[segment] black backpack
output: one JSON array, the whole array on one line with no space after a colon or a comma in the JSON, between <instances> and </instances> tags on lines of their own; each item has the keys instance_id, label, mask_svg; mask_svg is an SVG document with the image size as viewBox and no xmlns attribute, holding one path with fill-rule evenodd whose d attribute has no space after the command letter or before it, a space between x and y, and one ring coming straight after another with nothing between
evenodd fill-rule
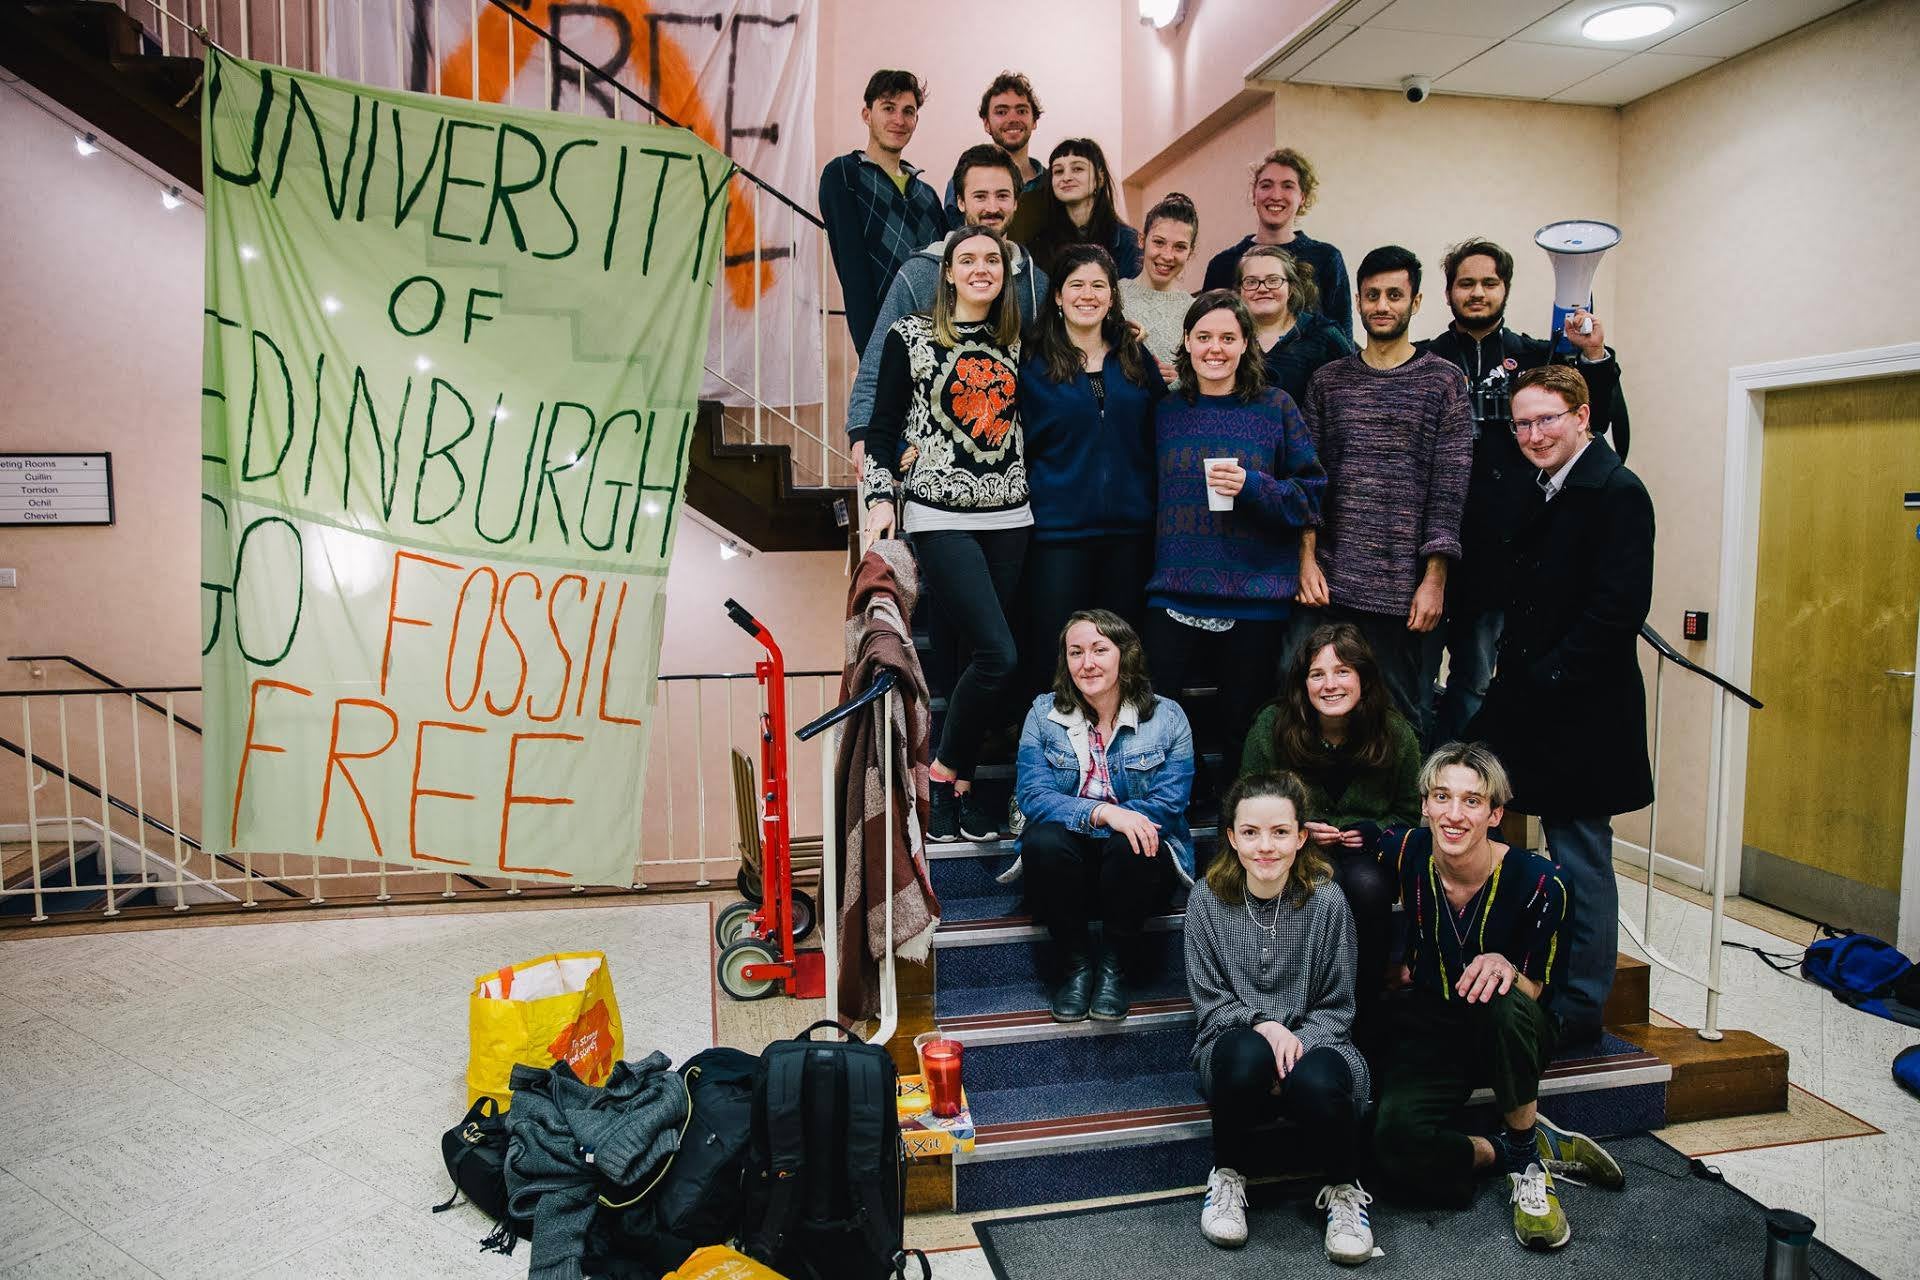
<instances>
[{"instance_id":1,"label":"black backpack","mask_svg":"<svg viewBox=\"0 0 1920 1280\"><path fill-rule=\"evenodd\" d=\"M932 1275L924 1254L904 1249L905 1151L898 1124L895 1067L886 1049L849 1037L834 1041L813 1041L813 1031L825 1028L847 1035L836 1022L822 1020L791 1040L773 1042L762 1054L755 1083L746 1182L746 1216L741 1241L746 1253L792 1280L887 1280L905 1277L908 1257L918 1258L922 1280Z\"/></svg>"},{"instance_id":2,"label":"black backpack","mask_svg":"<svg viewBox=\"0 0 1920 1280\"><path fill-rule=\"evenodd\" d=\"M463 1194L495 1223L495 1229L483 1242L483 1248L507 1255L512 1253L516 1239L531 1239L532 1221L509 1216L504 1172L508 1135L505 1119L493 1097L483 1096L475 1102L463 1120L443 1135L441 1142L444 1162L455 1189L446 1201L432 1208L437 1213L453 1208Z\"/></svg>"},{"instance_id":3,"label":"black backpack","mask_svg":"<svg viewBox=\"0 0 1920 1280\"><path fill-rule=\"evenodd\" d=\"M692 1112L678 1150L662 1181L647 1199L652 1230L685 1251L669 1265L677 1267L696 1247L727 1242L738 1235L742 1224L742 1189L750 1136L758 1058L737 1049L716 1046L696 1054L679 1068L687 1083Z\"/></svg>"}]
</instances>

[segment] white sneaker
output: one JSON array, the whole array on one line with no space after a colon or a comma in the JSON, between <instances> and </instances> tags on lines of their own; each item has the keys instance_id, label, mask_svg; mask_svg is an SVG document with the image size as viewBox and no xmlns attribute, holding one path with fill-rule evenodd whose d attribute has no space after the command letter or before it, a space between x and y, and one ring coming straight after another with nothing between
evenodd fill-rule
<instances>
[{"instance_id":1,"label":"white sneaker","mask_svg":"<svg viewBox=\"0 0 1920 1280\"><path fill-rule=\"evenodd\" d=\"M1316 1206L1326 1210L1325 1249L1330 1259L1344 1265L1359 1265L1373 1257L1374 1240L1366 1207L1374 1198L1357 1182L1323 1186L1316 1200Z\"/></svg>"},{"instance_id":2,"label":"white sneaker","mask_svg":"<svg viewBox=\"0 0 1920 1280\"><path fill-rule=\"evenodd\" d=\"M1245 1209L1246 1203L1245 1178L1230 1168L1215 1168L1210 1174L1201 1216L1202 1233L1213 1244L1223 1247L1236 1248L1244 1245L1248 1237Z\"/></svg>"}]
</instances>

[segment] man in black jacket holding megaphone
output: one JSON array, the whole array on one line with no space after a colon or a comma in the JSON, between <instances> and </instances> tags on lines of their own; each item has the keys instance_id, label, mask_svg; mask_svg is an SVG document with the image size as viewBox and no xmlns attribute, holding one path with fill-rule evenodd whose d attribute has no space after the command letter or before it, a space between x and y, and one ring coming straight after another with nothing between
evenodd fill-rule
<instances>
[{"instance_id":1,"label":"man in black jacket holding megaphone","mask_svg":"<svg viewBox=\"0 0 1920 1280\"><path fill-rule=\"evenodd\" d=\"M1610 436L1614 450L1624 461L1628 445L1628 421L1617 361L1605 342L1600 320L1581 310L1571 316L1564 336L1574 351L1556 355L1554 337L1540 339L1512 331L1504 323L1514 264L1511 254L1493 241L1475 238L1452 247L1443 260L1452 323L1444 333L1418 345L1456 364L1467 378L1475 421L1472 473L1461 525L1462 557L1448 583L1445 618L1426 649L1423 689L1430 711L1420 729L1430 746L1459 737L1485 698L1503 623L1501 600L1509 570L1500 551L1503 536L1535 495L1534 470L1512 438L1509 402L1515 376L1557 360L1576 364L1591 390L1591 433L1597 438ZM1444 694L1433 698L1444 643L1449 672Z\"/></svg>"}]
</instances>

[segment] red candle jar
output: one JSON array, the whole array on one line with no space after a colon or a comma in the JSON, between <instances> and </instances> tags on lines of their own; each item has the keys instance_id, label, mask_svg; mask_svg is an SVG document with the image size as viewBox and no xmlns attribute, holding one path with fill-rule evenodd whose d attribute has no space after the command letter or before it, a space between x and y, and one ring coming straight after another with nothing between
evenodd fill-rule
<instances>
[{"instance_id":1,"label":"red candle jar","mask_svg":"<svg viewBox=\"0 0 1920 1280\"><path fill-rule=\"evenodd\" d=\"M932 1115L943 1117L954 1117L960 1113L963 1103L963 1092L961 1079L963 1043L949 1039L937 1039L924 1045L921 1053Z\"/></svg>"}]
</instances>

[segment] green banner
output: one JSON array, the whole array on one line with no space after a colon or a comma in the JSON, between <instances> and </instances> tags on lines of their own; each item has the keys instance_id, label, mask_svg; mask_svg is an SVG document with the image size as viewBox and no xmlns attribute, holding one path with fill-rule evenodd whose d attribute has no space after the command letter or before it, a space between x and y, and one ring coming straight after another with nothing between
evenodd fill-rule
<instances>
[{"instance_id":1,"label":"green banner","mask_svg":"<svg viewBox=\"0 0 1920 1280\"><path fill-rule=\"evenodd\" d=\"M319 855L550 882L628 884L633 874L664 603L662 589L680 509L721 242L729 160L686 131L386 91L208 53L202 123L207 220L203 446L204 844L215 853Z\"/></svg>"}]
</instances>

